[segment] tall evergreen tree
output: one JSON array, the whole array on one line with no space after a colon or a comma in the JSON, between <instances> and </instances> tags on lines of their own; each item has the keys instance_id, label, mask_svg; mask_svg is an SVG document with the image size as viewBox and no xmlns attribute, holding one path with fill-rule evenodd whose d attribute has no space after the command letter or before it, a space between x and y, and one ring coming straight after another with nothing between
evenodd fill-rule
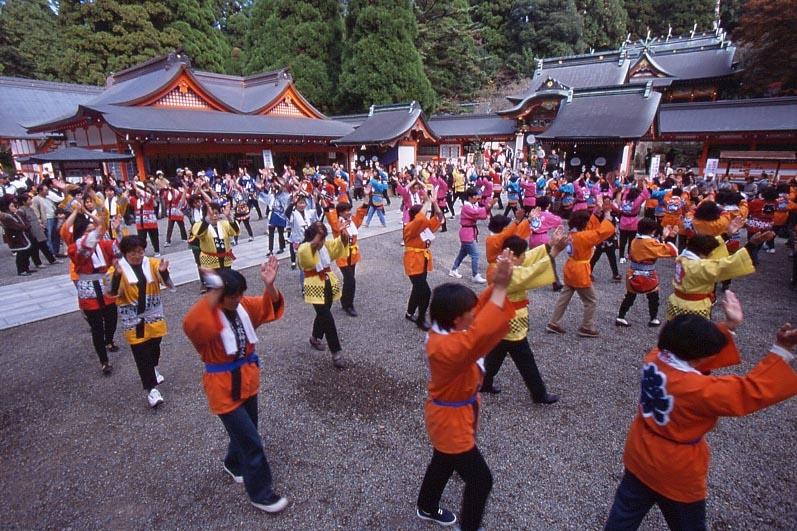
<instances>
[{"instance_id":1,"label":"tall evergreen tree","mask_svg":"<svg viewBox=\"0 0 797 531\"><path fill-rule=\"evenodd\" d=\"M290 68L299 91L316 105L326 110L331 108L335 100L335 89L337 82L343 31L337 0L306 1L296 0L257 0L253 6L249 27L246 35L247 53L245 73L254 73L286 67Z\"/></svg>"},{"instance_id":2,"label":"tall evergreen tree","mask_svg":"<svg viewBox=\"0 0 797 531\"><path fill-rule=\"evenodd\" d=\"M436 105L436 98L430 82L424 71L420 54L415 45L418 33L416 21L409 0L350 0L346 24L348 33L343 52L343 59L340 77L340 103L347 110L363 110L372 104L382 104L413 100L418 101L426 111L432 111Z\"/></svg>"},{"instance_id":3,"label":"tall evergreen tree","mask_svg":"<svg viewBox=\"0 0 797 531\"><path fill-rule=\"evenodd\" d=\"M60 56L61 48L58 40L57 17L46 0L7 0L0 4L0 71L3 75L52 80L58 78L58 69L54 57Z\"/></svg>"},{"instance_id":4,"label":"tall evergreen tree","mask_svg":"<svg viewBox=\"0 0 797 531\"><path fill-rule=\"evenodd\" d=\"M510 65L520 77L531 76L535 66L531 59L568 55L581 52L584 48L582 37L583 29L583 21L577 10L575 0L518 0L512 10L510 24L514 40L517 44L517 52L510 56Z\"/></svg>"},{"instance_id":5,"label":"tall evergreen tree","mask_svg":"<svg viewBox=\"0 0 797 531\"><path fill-rule=\"evenodd\" d=\"M743 60L744 68L744 86L750 92L757 94L797 93L797 70L793 67L797 59L797 41L793 37L794 28L797 27L797 11L793 7L793 0L747 0L742 9L742 13L737 30L737 37L747 50Z\"/></svg>"},{"instance_id":6,"label":"tall evergreen tree","mask_svg":"<svg viewBox=\"0 0 797 531\"><path fill-rule=\"evenodd\" d=\"M251 0L217 0L218 4L217 16L219 28L230 46L230 53L225 64L224 71L229 74L241 75L244 71L246 60L246 35L249 25L252 4Z\"/></svg>"},{"instance_id":7,"label":"tall evergreen tree","mask_svg":"<svg viewBox=\"0 0 797 531\"><path fill-rule=\"evenodd\" d=\"M467 0L416 0L415 4L418 23L418 46L424 65L424 70L440 100L440 107L448 111L455 110L457 101L467 101L473 99L485 80L484 59L475 41L477 27L471 20L469 12L470 8Z\"/></svg>"},{"instance_id":8,"label":"tall evergreen tree","mask_svg":"<svg viewBox=\"0 0 797 531\"><path fill-rule=\"evenodd\" d=\"M65 50L59 66L60 76L63 80L83 83L102 84L108 73L120 70L168 52L180 46L182 37L179 31L168 26L172 15L166 6L157 2L140 3L115 0L97 0L93 2L81 2L77 0L61 0L59 7L59 19Z\"/></svg>"},{"instance_id":9,"label":"tall evergreen tree","mask_svg":"<svg viewBox=\"0 0 797 531\"><path fill-rule=\"evenodd\" d=\"M515 50L512 32L510 25L510 16L515 0L469 0L472 7L472 19L479 26L480 36L480 42L489 58L488 65L488 74L492 76L505 70L510 57Z\"/></svg>"},{"instance_id":10,"label":"tall evergreen tree","mask_svg":"<svg viewBox=\"0 0 797 531\"><path fill-rule=\"evenodd\" d=\"M696 23L701 31L709 30L714 19L716 0L624 0L626 10L629 16L629 29L634 39L644 38L649 28L652 36L662 36L667 35L670 25L674 36L686 34L690 32Z\"/></svg>"},{"instance_id":11,"label":"tall evergreen tree","mask_svg":"<svg viewBox=\"0 0 797 531\"><path fill-rule=\"evenodd\" d=\"M217 26L217 0L167 0L163 3L172 15L165 29L172 29L179 32L181 46L191 58L193 65L200 69L216 72L224 72L230 56L231 47Z\"/></svg>"},{"instance_id":12,"label":"tall evergreen tree","mask_svg":"<svg viewBox=\"0 0 797 531\"><path fill-rule=\"evenodd\" d=\"M586 46L598 50L612 49L616 48L627 38L628 16L622 0L577 0L577 8L582 15L584 22L583 40Z\"/></svg>"},{"instance_id":13,"label":"tall evergreen tree","mask_svg":"<svg viewBox=\"0 0 797 531\"><path fill-rule=\"evenodd\" d=\"M720 7L720 19L722 28L733 38L735 38L735 34L743 10L744 0L722 0Z\"/></svg>"}]
</instances>

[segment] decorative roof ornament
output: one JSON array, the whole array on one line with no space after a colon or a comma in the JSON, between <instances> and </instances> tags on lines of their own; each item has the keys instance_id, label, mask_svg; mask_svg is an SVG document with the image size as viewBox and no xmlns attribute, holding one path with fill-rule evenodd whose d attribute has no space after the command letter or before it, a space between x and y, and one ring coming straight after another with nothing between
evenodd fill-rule
<instances>
[{"instance_id":1,"label":"decorative roof ornament","mask_svg":"<svg viewBox=\"0 0 797 531\"><path fill-rule=\"evenodd\" d=\"M698 25L696 21L690 34L690 38L694 38L697 28Z\"/></svg>"},{"instance_id":2,"label":"decorative roof ornament","mask_svg":"<svg viewBox=\"0 0 797 531\"><path fill-rule=\"evenodd\" d=\"M672 26L670 23L668 26L668 33L666 38L666 42L668 42L672 36Z\"/></svg>"}]
</instances>

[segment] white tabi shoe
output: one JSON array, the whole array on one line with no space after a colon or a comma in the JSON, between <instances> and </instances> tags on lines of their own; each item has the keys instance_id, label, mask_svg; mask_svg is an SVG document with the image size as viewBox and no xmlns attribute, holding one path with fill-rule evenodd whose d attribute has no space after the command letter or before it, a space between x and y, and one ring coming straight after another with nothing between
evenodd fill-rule
<instances>
[{"instance_id":1,"label":"white tabi shoe","mask_svg":"<svg viewBox=\"0 0 797 531\"><path fill-rule=\"evenodd\" d=\"M163 383L165 380L164 376L160 373L159 372L157 368L154 369L156 379L156 383L159 384Z\"/></svg>"},{"instance_id":2,"label":"white tabi shoe","mask_svg":"<svg viewBox=\"0 0 797 531\"><path fill-rule=\"evenodd\" d=\"M164 402L164 400L160 392L154 387L147 395L147 399L150 407L155 408Z\"/></svg>"}]
</instances>

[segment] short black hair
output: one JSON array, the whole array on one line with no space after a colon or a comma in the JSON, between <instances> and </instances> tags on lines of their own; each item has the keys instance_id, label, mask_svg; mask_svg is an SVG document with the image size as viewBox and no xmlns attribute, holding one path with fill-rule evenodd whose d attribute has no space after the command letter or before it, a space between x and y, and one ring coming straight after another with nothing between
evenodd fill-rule
<instances>
[{"instance_id":1,"label":"short black hair","mask_svg":"<svg viewBox=\"0 0 797 531\"><path fill-rule=\"evenodd\" d=\"M328 235L326 227L323 223L319 221L311 224L306 228L304 236L304 242L310 242L321 232L323 232L324 236Z\"/></svg>"},{"instance_id":2,"label":"short black hair","mask_svg":"<svg viewBox=\"0 0 797 531\"><path fill-rule=\"evenodd\" d=\"M700 256L707 256L720 245L716 237L708 235L695 235L689 239L686 249Z\"/></svg>"},{"instance_id":3,"label":"short black hair","mask_svg":"<svg viewBox=\"0 0 797 531\"><path fill-rule=\"evenodd\" d=\"M470 198L471 197L476 196L480 196L481 192L478 188L474 187L471 187L467 189L466 193L466 197Z\"/></svg>"},{"instance_id":4,"label":"short black hair","mask_svg":"<svg viewBox=\"0 0 797 531\"><path fill-rule=\"evenodd\" d=\"M123 237L119 244L120 251L122 255L124 255L138 248L146 249L147 243L146 239L141 236L137 235L130 235Z\"/></svg>"},{"instance_id":5,"label":"short black hair","mask_svg":"<svg viewBox=\"0 0 797 531\"><path fill-rule=\"evenodd\" d=\"M226 297L239 295L245 292L247 288L247 282L244 276L238 271L230 269L222 269L216 272L222 281L223 285L222 297Z\"/></svg>"},{"instance_id":6,"label":"short black hair","mask_svg":"<svg viewBox=\"0 0 797 531\"><path fill-rule=\"evenodd\" d=\"M341 202L336 205L335 209L338 214L342 213L343 212L349 211L352 209L352 205L349 203Z\"/></svg>"},{"instance_id":7,"label":"short black hair","mask_svg":"<svg viewBox=\"0 0 797 531\"><path fill-rule=\"evenodd\" d=\"M220 212L222 211L222 207L219 203L213 202L211 202L208 206L209 210L214 210L212 211Z\"/></svg>"},{"instance_id":8,"label":"short black hair","mask_svg":"<svg viewBox=\"0 0 797 531\"><path fill-rule=\"evenodd\" d=\"M12 203L16 203L16 199L13 195L9 194L1 197L0 200L0 212L8 213L10 210L10 206Z\"/></svg>"},{"instance_id":9,"label":"short black hair","mask_svg":"<svg viewBox=\"0 0 797 531\"><path fill-rule=\"evenodd\" d=\"M652 218L648 217L641 218L638 223L637 233L647 235L654 233L658 228L658 224L656 220Z\"/></svg>"},{"instance_id":10,"label":"short black hair","mask_svg":"<svg viewBox=\"0 0 797 531\"><path fill-rule=\"evenodd\" d=\"M469 288L463 285L455 283L445 283L436 287L433 291L430 306L430 318L440 329L448 331L452 329L456 319L472 309L477 305L478 298L474 292Z\"/></svg>"},{"instance_id":11,"label":"short black hair","mask_svg":"<svg viewBox=\"0 0 797 531\"><path fill-rule=\"evenodd\" d=\"M577 231L581 231L585 229L589 221L591 214L586 210L582 210L572 213L568 220L568 225L571 229L575 228Z\"/></svg>"},{"instance_id":12,"label":"short black hair","mask_svg":"<svg viewBox=\"0 0 797 531\"><path fill-rule=\"evenodd\" d=\"M775 201L778 197L778 193L776 189L772 186L768 186L761 191L761 196L764 200L769 201Z\"/></svg>"},{"instance_id":13,"label":"short black hair","mask_svg":"<svg viewBox=\"0 0 797 531\"><path fill-rule=\"evenodd\" d=\"M82 237L90 224L90 220L84 215L78 215L74 221L72 235L74 240L76 241Z\"/></svg>"},{"instance_id":14,"label":"short black hair","mask_svg":"<svg viewBox=\"0 0 797 531\"><path fill-rule=\"evenodd\" d=\"M409 210L409 216L410 220L414 219L417 214L423 209L423 205L413 205Z\"/></svg>"},{"instance_id":15,"label":"short black hair","mask_svg":"<svg viewBox=\"0 0 797 531\"><path fill-rule=\"evenodd\" d=\"M522 237L515 235L513 235L506 238L503 244L503 249L509 249L516 257L520 257L525 253L528 248L528 241Z\"/></svg>"},{"instance_id":16,"label":"short black hair","mask_svg":"<svg viewBox=\"0 0 797 531\"><path fill-rule=\"evenodd\" d=\"M536 207L538 207L543 211L547 210L550 207L551 201L550 197L546 196L545 196L538 198L536 202Z\"/></svg>"},{"instance_id":17,"label":"short black hair","mask_svg":"<svg viewBox=\"0 0 797 531\"><path fill-rule=\"evenodd\" d=\"M502 231L505 227L509 225L511 221L507 216L501 214L497 214L490 217L488 225L488 230L494 233L498 233Z\"/></svg>"},{"instance_id":18,"label":"short black hair","mask_svg":"<svg viewBox=\"0 0 797 531\"><path fill-rule=\"evenodd\" d=\"M727 345L728 339L722 331L711 321L701 316L693 314L680 315L665 323L659 335L658 344L658 349L668 351L683 360L692 360L704 358L717 354Z\"/></svg>"},{"instance_id":19,"label":"short black hair","mask_svg":"<svg viewBox=\"0 0 797 531\"><path fill-rule=\"evenodd\" d=\"M722 210L714 201L704 201L699 204L694 213L694 219L706 221L714 221L720 218Z\"/></svg>"},{"instance_id":20,"label":"short black hair","mask_svg":"<svg viewBox=\"0 0 797 531\"><path fill-rule=\"evenodd\" d=\"M718 204L727 205L739 205L743 198L740 193L734 190L728 189L722 189L717 192L715 199Z\"/></svg>"}]
</instances>

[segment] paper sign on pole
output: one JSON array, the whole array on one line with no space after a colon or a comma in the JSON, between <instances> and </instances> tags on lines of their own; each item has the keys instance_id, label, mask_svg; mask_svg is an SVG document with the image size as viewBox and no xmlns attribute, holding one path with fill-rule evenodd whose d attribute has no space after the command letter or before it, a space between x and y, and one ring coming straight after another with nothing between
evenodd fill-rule
<instances>
[{"instance_id":1,"label":"paper sign on pole","mask_svg":"<svg viewBox=\"0 0 797 531\"><path fill-rule=\"evenodd\" d=\"M272 169L274 168L272 155L272 151L270 150L262 150L262 154L264 166L266 168Z\"/></svg>"},{"instance_id":2,"label":"paper sign on pole","mask_svg":"<svg viewBox=\"0 0 797 531\"><path fill-rule=\"evenodd\" d=\"M658 176L661 156L659 155L654 155L651 159L650 168L648 178L651 182L654 178Z\"/></svg>"},{"instance_id":3,"label":"paper sign on pole","mask_svg":"<svg viewBox=\"0 0 797 531\"><path fill-rule=\"evenodd\" d=\"M704 174L707 175L711 174L716 176L719 162L719 159L715 158L707 158Z\"/></svg>"}]
</instances>

